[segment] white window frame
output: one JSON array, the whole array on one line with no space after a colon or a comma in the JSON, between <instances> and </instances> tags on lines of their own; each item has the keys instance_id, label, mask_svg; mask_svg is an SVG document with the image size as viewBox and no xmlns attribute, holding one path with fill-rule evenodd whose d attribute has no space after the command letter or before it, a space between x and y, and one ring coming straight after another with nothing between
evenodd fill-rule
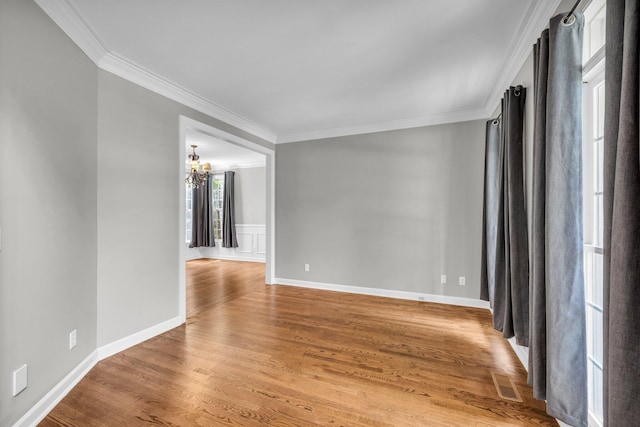
<instances>
[{"instance_id":1,"label":"white window frame","mask_svg":"<svg viewBox=\"0 0 640 427\"><path fill-rule=\"evenodd\" d=\"M185 243L188 244L191 242L192 223L193 217L193 204L191 187L189 184L185 184Z\"/></svg>"},{"instance_id":2,"label":"white window frame","mask_svg":"<svg viewBox=\"0 0 640 427\"><path fill-rule=\"evenodd\" d=\"M593 50L589 45L591 38L591 23L605 5L605 0L592 0L584 10L585 19L583 81L583 143L584 231L585 289L585 307L587 334L587 359L588 393L589 426L603 427L603 401L602 364L603 342L602 305L603 283L602 269L603 253L601 233L603 226L602 214L598 207L598 197L602 198L602 187L598 185L598 174L602 172L602 151L598 150L598 144L604 144L603 133L599 127L599 108L604 108L603 100L599 98L598 89L604 85L605 77L605 50L604 45L588 57Z\"/></svg>"},{"instance_id":3,"label":"white window frame","mask_svg":"<svg viewBox=\"0 0 640 427\"><path fill-rule=\"evenodd\" d=\"M214 211L213 215L214 219L214 239L217 243L222 241L222 228L224 212L224 183L225 177L223 172L217 172L212 174L211 178L212 180L212 187L211 191L212 197L211 206ZM213 188L213 180L217 180L221 181L221 187L220 191L216 192ZM216 221L216 211L220 212L219 213L219 220ZM217 228L219 231L219 235L215 236ZM216 227L216 222L219 222L218 227ZM219 200L217 200L217 195L219 196ZM215 206L219 203L219 207Z\"/></svg>"}]
</instances>

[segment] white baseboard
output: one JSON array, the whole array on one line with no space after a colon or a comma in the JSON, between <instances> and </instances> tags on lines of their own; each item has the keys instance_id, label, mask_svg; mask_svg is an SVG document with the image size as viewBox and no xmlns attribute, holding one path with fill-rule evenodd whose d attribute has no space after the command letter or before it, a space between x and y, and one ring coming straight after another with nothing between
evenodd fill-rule
<instances>
[{"instance_id":1,"label":"white baseboard","mask_svg":"<svg viewBox=\"0 0 640 427\"><path fill-rule=\"evenodd\" d=\"M95 350L84 359L26 413L12 426L15 427L28 427L35 426L44 419L47 415L96 364L98 361L98 351Z\"/></svg>"},{"instance_id":2,"label":"white baseboard","mask_svg":"<svg viewBox=\"0 0 640 427\"><path fill-rule=\"evenodd\" d=\"M529 352L528 347L517 345L515 337L513 337L508 339L509 344L510 344L517 356L526 371L528 372L528 362Z\"/></svg>"},{"instance_id":3,"label":"white baseboard","mask_svg":"<svg viewBox=\"0 0 640 427\"><path fill-rule=\"evenodd\" d=\"M153 337L168 331L179 326L183 323L182 319L178 316L128 336L106 345L102 346L97 349L98 355L98 360L102 360L126 349L136 345Z\"/></svg>"},{"instance_id":4,"label":"white baseboard","mask_svg":"<svg viewBox=\"0 0 640 427\"><path fill-rule=\"evenodd\" d=\"M230 251L224 254L217 251L198 250L190 249L187 250L185 260L187 261L199 259L216 259L234 261L242 261L263 263L267 262L264 254L253 254L241 255L241 253Z\"/></svg>"},{"instance_id":5,"label":"white baseboard","mask_svg":"<svg viewBox=\"0 0 640 427\"><path fill-rule=\"evenodd\" d=\"M417 300L421 301L478 308L489 309L489 303L478 299L450 296L429 294L374 288L324 283L281 278L276 278L275 283L277 284L324 290L385 297L409 300Z\"/></svg>"},{"instance_id":6,"label":"white baseboard","mask_svg":"<svg viewBox=\"0 0 640 427\"><path fill-rule=\"evenodd\" d=\"M597 416L590 410L589 411L588 427L601 427L604 425L603 424Z\"/></svg>"},{"instance_id":7,"label":"white baseboard","mask_svg":"<svg viewBox=\"0 0 640 427\"><path fill-rule=\"evenodd\" d=\"M27 427L36 426L71 390L96 364L97 362L176 327L184 323L179 317L175 317L111 343L100 347L95 350L86 358L81 362L55 386L35 405L22 417L12 427Z\"/></svg>"},{"instance_id":8,"label":"white baseboard","mask_svg":"<svg viewBox=\"0 0 640 427\"><path fill-rule=\"evenodd\" d=\"M37 425L99 361L181 325L184 321L178 316L98 348L79 364L20 419L12 427L29 427ZM305 281L280 278L276 278L275 283L282 285L295 286L316 289L411 300L417 300L421 301L488 309L490 305L485 301L467 298L391 290ZM247 259L233 259L240 261L256 261Z\"/></svg>"},{"instance_id":9,"label":"white baseboard","mask_svg":"<svg viewBox=\"0 0 640 427\"><path fill-rule=\"evenodd\" d=\"M265 263L265 259L247 258L246 258L235 256L215 255L217 256L203 256L199 258L203 259L201 258L210 259L216 259L234 261L254 262L261 263ZM198 259L196 258L191 258L194 259Z\"/></svg>"}]
</instances>

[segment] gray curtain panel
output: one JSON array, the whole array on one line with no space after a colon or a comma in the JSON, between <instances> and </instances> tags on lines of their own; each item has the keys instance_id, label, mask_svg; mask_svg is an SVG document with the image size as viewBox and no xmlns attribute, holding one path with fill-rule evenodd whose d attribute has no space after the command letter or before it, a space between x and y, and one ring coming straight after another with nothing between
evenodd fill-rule
<instances>
[{"instance_id":1,"label":"gray curtain panel","mask_svg":"<svg viewBox=\"0 0 640 427\"><path fill-rule=\"evenodd\" d=\"M546 123L548 68L549 64L549 31L547 28L542 34L534 48L534 118L533 151L533 167L532 228L534 232L532 236L530 286L530 326L529 365L529 383L533 385L533 394L536 399L545 400L546 396L546 285L545 250L546 240L545 226L546 162Z\"/></svg>"},{"instance_id":2,"label":"gray curtain panel","mask_svg":"<svg viewBox=\"0 0 640 427\"><path fill-rule=\"evenodd\" d=\"M586 333L583 258L582 137L582 49L583 15L576 13L574 21L567 25L563 23L566 13L551 18L548 33L544 32L534 51L536 91L534 103L536 107L534 144L533 241L531 296L530 380L536 397L547 400L547 413L573 426L587 426L587 415Z\"/></svg>"},{"instance_id":3,"label":"gray curtain panel","mask_svg":"<svg viewBox=\"0 0 640 427\"><path fill-rule=\"evenodd\" d=\"M492 308L496 309L493 304L495 291L496 242L497 238L497 231L499 183L501 183L500 153L501 117L486 122L485 170L484 184L482 252L481 273L481 299L489 301Z\"/></svg>"},{"instance_id":4,"label":"gray curtain panel","mask_svg":"<svg viewBox=\"0 0 640 427\"><path fill-rule=\"evenodd\" d=\"M201 247L215 247L213 221L212 197L211 190L212 180L210 174L207 173L207 178L202 185L196 187L192 187L192 236L189 248Z\"/></svg>"},{"instance_id":5,"label":"gray curtain panel","mask_svg":"<svg viewBox=\"0 0 640 427\"><path fill-rule=\"evenodd\" d=\"M525 199L524 190L523 133L526 90L521 86L509 88L502 101L502 114L497 120L487 122L487 134L485 166L485 178L483 246L483 261L481 283L481 298L490 300L493 309L494 327L507 338L515 336L518 344L528 346L529 319L528 248Z\"/></svg>"},{"instance_id":6,"label":"gray curtain panel","mask_svg":"<svg viewBox=\"0 0 640 427\"><path fill-rule=\"evenodd\" d=\"M234 178L235 172L231 171L225 171L224 188L223 215L222 246L226 248L238 247L235 223L235 206L234 183Z\"/></svg>"},{"instance_id":7,"label":"gray curtain panel","mask_svg":"<svg viewBox=\"0 0 640 427\"><path fill-rule=\"evenodd\" d=\"M606 60L605 105L604 196L604 325L605 332L604 353L605 397L604 420L606 426L630 426L640 424L640 163L640 1L608 0L606 14Z\"/></svg>"},{"instance_id":8,"label":"gray curtain panel","mask_svg":"<svg viewBox=\"0 0 640 427\"><path fill-rule=\"evenodd\" d=\"M505 318L505 327L504 333L507 328L507 323L511 323L514 332L508 336L515 336L518 345L528 346L529 337L529 258L524 176L524 118L526 89L521 86L511 88L506 92L503 103L503 136L505 151L504 178L504 202L505 260L507 297L505 304L510 307L510 320Z\"/></svg>"}]
</instances>

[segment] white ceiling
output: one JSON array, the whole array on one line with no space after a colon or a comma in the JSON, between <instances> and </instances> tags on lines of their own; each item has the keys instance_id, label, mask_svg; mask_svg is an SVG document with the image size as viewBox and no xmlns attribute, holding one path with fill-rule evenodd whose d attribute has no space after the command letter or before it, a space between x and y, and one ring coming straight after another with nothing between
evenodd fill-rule
<instances>
[{"instance_id":1,"label":"white ceiling","mask_svg":"<svg viewBox=\"0 0 640 427\"><path fill-rule=\"evenodd\" d=\"M100 67L273 142L282 142L485 118L495 109L503 92L513 79L531 50L531 45L544 27L560 0L210 0L35 0Z\"/></svg>"}]
</instances>

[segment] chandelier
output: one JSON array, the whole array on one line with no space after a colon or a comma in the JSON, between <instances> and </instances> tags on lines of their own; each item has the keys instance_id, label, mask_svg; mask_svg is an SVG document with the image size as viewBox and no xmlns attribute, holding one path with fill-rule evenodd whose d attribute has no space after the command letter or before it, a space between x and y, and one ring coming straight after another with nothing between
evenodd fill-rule
<instances>
[{"instance_id":1,"label":"chandelier","mask_svg":"<svg viewBox=\"0 0 640 427\"><path fill-rule=\"evenodd\" d=\"M198 187L204 184L209 177L210 165L209 163L205 163L202 167L199 162L200 156L196 154L195 150L197 147L197 145L191 145L193 152L188 155L190 166L190 171L188 175L185 180L186 184L194 187Z\"/></svg>"}]
</instances>

